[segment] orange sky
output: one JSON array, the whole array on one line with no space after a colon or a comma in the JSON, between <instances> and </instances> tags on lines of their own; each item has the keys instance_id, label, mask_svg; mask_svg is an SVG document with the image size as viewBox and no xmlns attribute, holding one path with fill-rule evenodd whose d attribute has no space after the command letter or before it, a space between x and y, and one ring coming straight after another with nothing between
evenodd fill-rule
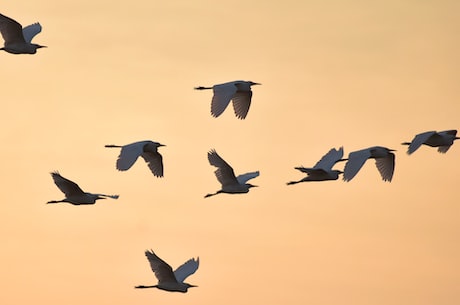
<instances>
[{"instance_id":1,"label":"orange sky","mask_svg":"<svg viewBox=\"0 0 460 305\"><path fill-rule=\"evenodd\" d=\"M445 156L425 146L409 157L400 143L423 131L459 128L459 1L258 1L134 1L119 3L112 1L5 1L0 12L26 25L39 21L44 29L33 41L48 46L32 56L0 53L2 116L0 123L3 202L0 206L1 261L1 304L180 304L213 305L217 304L408 305L457 304L460 300L460 207L457 189L460 147L457 142ZM371 160L351 182L334 181L286 186L285 182L303 177L294 166L313 166L330 148L344 146L345 153L376 145L397 149L395 177L391 183L383 182ZM200 256L200 269L186 281L199 286L184 294L132 289L136 285L157 283L143 252L151 248L175 268L192 257ZM237 120L230 109L217 119L210 117L211 92L192 90L196 85L206 86L239 79L263 83L253 88L253 102L246 121ZM126 144L147 138L168 145L160 149L164 159L165 177L157 180L141 160L125 173L114 170L118 151L103 148L105 144ZM260 169L261 175L251 182L260 186L243 195L222 194L204 200L203 196L220 188L205 154L213 147L239 174ZM120 194L120 199L102 201L93 206L45 205L48 200L64 198L48 174L55 169L88 192Z\"/></svg>"}]
</instances>

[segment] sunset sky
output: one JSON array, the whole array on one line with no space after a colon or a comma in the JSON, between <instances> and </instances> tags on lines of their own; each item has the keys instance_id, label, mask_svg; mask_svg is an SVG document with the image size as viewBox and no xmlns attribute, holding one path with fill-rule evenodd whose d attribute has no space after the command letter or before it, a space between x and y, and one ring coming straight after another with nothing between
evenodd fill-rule
<instances>
[{"instance_id":1,"label":"sunset sky","mask_svg":"<svg viewBox=\"0 0 460 305\"><path fill-rule=\"evenodd\" d=\"M2 202L0 209L1 304L79 305L83 304L292 305L457 305L460 301L460 196L459 191L460 141L444 155L425 145L409 157L401 143L424 131L460 128L460 75L460 1L408 0L370 1L351 0L219 1L202 0L132 1L85 0L39 1L3 0L1 12L25 26L38 21L44 29L32 42L48 46L29 56L0 52L2 117L0 121ZM313 166L329 149L343 146L345 153L377 145L396 149L396 168L392 183L383 182L371 159L351 182L327 181L286 186L286 182L304 177L294 166ZM234 80L249 80L263 84L253 87L253 101L246 120L238 120L230 107L218 119L210 116L211 91L193 91L194 86L208 86ZM174 268L193 257L200 257L200 269L186 281L199 286L183 294L152 289L136 290L133 286L157 284L143 252L151 248ZM141 140L161 141L165 178L155 178L141 159L127 172L114 169L119 150L104 148L104 144L127 144ZM261 175L250 182L260 186L243 195L220 194L205 200L204 195L221 189L206 155L212 147L233 167L236 174L259 170ZM44 203L64 198L48 173L56 170L88 192L120 195L119 200L103 200L88 206Z\"/></svg>"}]
</instances>

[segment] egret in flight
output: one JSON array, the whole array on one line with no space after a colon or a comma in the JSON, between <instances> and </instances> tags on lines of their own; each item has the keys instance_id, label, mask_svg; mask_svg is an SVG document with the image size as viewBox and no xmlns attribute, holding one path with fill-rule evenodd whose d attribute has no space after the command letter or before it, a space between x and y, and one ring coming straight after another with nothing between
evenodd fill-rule
<instances>
[{"instance_id":1,"label":"egret in flight","mask_svg":"<svg viewBox=\"0 0 460 305\"><path fill-rule=\"evenodd\" d=\"M256 185L249 184L247 181L256 177L259 176L259 171L251 172L244 174L240 175L236 177L232 168L229 164L220 157L214 149L208 152L208 157L209 163L217 168L215 174L218 180L222 184L222 189L214 193L205 195L205 198L216 195L220 193L238 194L239 193L248 193L251 187L256 187Z\"/></svg>"},{"instance_id":2,"label":"egret in flight","mask_svg":"<svg viewBox=\"0 0 460 305\"><path fill-rule=\"evenodd\" d=\"M453 144L455 140L460 138L456 136L458 130L447 130L439 132L434 131L430 131L418 134L413 138L412 142L403 142L402 145L409 145L407 152L409 155L416 151L422 144L433 147L438 147L438 153L446 153Z\"/></svg>"},{"instance_id":3,"label":"egret in flight","mask_svg":"<svg viewBox=\"0 0 460 305\"><path fill-rule=\"evenodd\" d=\"M158 285L145 286L143 285L135 286L135 288L156 288L168 291L185 293L191 287L198 287L184 282L185 279L194 273L198 269L199 265L199 258L195 259L193 258L189 260L180 266L173 272L171 266L169 265L155 254L152 249L151 251L146 250L145 254L150 264L151 268L155 275L158 280Z\"/></svg>"},{"instance_id":4,"label":"egret in flight","mask_svg":"<svg viewBox=\"0 0 460 305\"><path fill-rule=\"evenodd\" d=\"M301 182L314 181L337 180L339 176L343 172L339 170L332 170L332 167L338 162L342 160L343 154L343 147L341 147L337 150L333 148L327 153L317 162L313 168L297 167L294 168L308 175L301 180L288 182L287 185L296 184Z\"/></svg>"},{"instance_id":5,"label":"egret in flight","mask_svg":"<svg viewBox=\"0 0 460 305\"><path fill-rule=\"evenodd\" d=\"M245 119L248 113L250 107L252 95L251 86L261 84L250 81L245 81L239 80L215 85L211 87L195 87L196 90L202 90L213 89L213 96L211 104L211 114L213 117L217 117L221 115L227 107L231 100L233 102L233 106L236 117L240 119Z\"/></svg>"},{"instance_id":6,"label":"egret in flight","mask_svg":"<svg viewBox=\"0 0 460 305\"><path fill-rule=\"evenodd\" d=\"M379 146L374 146L376 147L372 147L350 153L346 164L344 169L343 180L348 182L348 181L352 180L364 164L366 160L371 158L375 159L375 163L378 170L383 180L386 181L391 182L393 176L395 163L395 155L391 152L395 150Z\"/></svg>"},{"instance_id":7,"label":"egret in flight","mask_svg":"<svg viewBox=\"0 0 460 305\"><path fill-rule=\"evenodd\" d=\"M75 205L84 205L93 204L99 199L104 199L109 198L118 199L119 195L94 194L85 192L74 182L63 177L56 171L51 173L54 182L57 186L65 195L65 199L61 200L53 201L49 201L46 203L53 203L66 202Z\"/></svg>"},{"instance_id":8,"label":"egret in flight","mask_svg":"<svg viewBox=\"0 0 460 305\"><path fill-rule=\"evenodd\" d=\"M121 146L115 145L105 145L105 147L114 148L121 148L121 151L116 163L116 168L121 171L125 171L132 167L140 155L144 159L154 176L159 177L163 177L163 166L162 155L158 151L158 147L165 146L165 145L155 142L147 140L148 141L141 141Z\"/></svg>"},{"instance_id":9,"label":"egret in flight","mask_svg":"<svg viewBox=\"0 0 460 305\"><path fill-rule=\"evenodd\" d=\"M4 47L0 49L13 54L35 54L37 49L40 48L47 47L37 44L31 43L31 41L37 34L41 32L42 27L39 23L35 23L22 28L21 24L10 18L1 14L0 15L0 31L3 37L4 41Z\"/></svg>"}]
</instances>

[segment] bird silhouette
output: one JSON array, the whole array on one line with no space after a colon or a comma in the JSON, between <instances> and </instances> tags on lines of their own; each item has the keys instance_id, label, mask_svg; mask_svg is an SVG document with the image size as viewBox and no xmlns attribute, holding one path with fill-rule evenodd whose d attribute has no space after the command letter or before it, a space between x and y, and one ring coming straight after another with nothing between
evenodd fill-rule
<instances>
[{"instance_id":1,"label":"bird silhouette","mask_svg":"<svg viewBox=\"0 0 460 305\"><path fill-rule=\"evenodd\" d=\"M231 166L220 157L214 149L210 150L208 153L208 159L210 164L218 168L215 172L216 177L222 186L221 190L211 194L207 194L205 198L216 195L220 193L238 194L239 193L248 193L250 188L257 186L250 184L247 181L256 177L259 176L259 171L251 172L244 174L240 175L236 177L233 170Z\"/></svg>"},{"instance_id":2,"label":"bird silhouette","mask_svg":"<svg viewBox=\"0 0 460 305\"><path fill-rule=\"evenodd\" d=\"M339 170L332 170L332 167L338 162L342 160L343 152L343 147L341 147L337 150L333 148L327 153L315 164L313 168L297 167L294 168L308 175L301 180L295 181L291 181L286 184L291 185L303 182L314 181L337 180L339 176L343 172Z\"/></svg>"},{"instance_id":3,"label":"bird silhouette","mask_svg":"<svg viewBox=\"0 0 460 305\"><path fill-rule=\"evenodd\" d=\"M180 266L173 272L171 266L164 261L159 257L151 249L150 251L146 250L145 254L150 264L151 268L155 275L158 280L158 284L156 285L147 286L143 285L135 286L135 288L157 288L163 290L174 292L180 292L185 293L191 287L198 287L184 282L184 280L192 274L195 273L199 266L199 258L195 259L193 258L189 260Z\"/></svg>"},{"instance_id":4,"label":"bird silhouette","mask_svg":"<svg viewBox=\"0 0 460 305\"><path fill-rule=\"evenodd\" d=\"M239 80L215 85L211 87L205 87L201 86L193 88L196 90L202 90L213 89L213 96L211 104L211 114L214 118L220 116L225 110L230 102L232 100L235 114L238 119L245 119L248 113L251 103L252 95L251 86L261 84L250 81L245 81Z\"/></svg>"},{"instance_id":5,"label":"bird silhouette","mask_svg":"<svg viewBox=\"0 0 460 305\"><path fill-rule=\"evenodd\" d=\"M116 163L116 168L121 171L125 171L132 167L140 155L144 159L153 175L157 177L163 177L163 164L162 155L158 151L158 147L164 146L166 145L151 141L147 140L145 141L141 141L121 146L117 145L105 145L105 147L112 148L121 148L121 151Z\"/></svg>"},{"instance_id":6,"label":"bird silhouette","mask_svg":"<svg viewBox=\"0 0 460 305\"><path fill-rule=\"evenodd\" d=\"M362 150L356 151L350 153L348 159L343 160L348 160L345 166L343 176L343 180L348 182L348 181L352 180L364 164L367 159L371 158L375 159L376 166L382 178L382 180L386 181L391 182L393 176L395 163L395 156L392 152L394 150L379 146L376 146L368 148Z\"/></svg>"},{"instance_id":7,"label":"bird silhouette","mask_svg":"<svg viewBox=\"0 0 460 305\"><path fill-rule=\"evenodd\" d=\"M114 199L118 199L120 196L116 195L94 194L85 192L74 182L63 177L56 171L51 173L53 180L56 185L65 195L65 199L59 200L48 201L47 204L54 203L65 202L69 203L73 205L84 205L95 204L96 200L110 198Z\"/></svg>"},{"instance_id":8,"label":"bird silhouette","mask_svg":"<svg viewBox=\"0 0 460 305\"><path fill-rule=\"evenodd\" d=\"M407 152L409 155L416 151L421 145L425 145L433 147L438 147L438 153L446 153L453 144L455 140L460 138L456 136L458 130L447 130L442 132L430 131L422 133L415 136L411 142L403 142L402 145L409 145Z\"/></svg>"},{"instance_id":9,"label":"bird silhouette","mask_svg":"<svg viewBox=\"0 0 460 305\"><path fill-rule=\"evenodd\" d=\"M35 23L22 28L21 24L10 18L1 14L0 15L0 31L3 37L4 41L4 47L0 49L13 54L35 54L38 48L42 48L47 47L37 44L31 43L31 41L37 34L41 32L42 27L39 23Z\"/></svg>"}]
</instances>

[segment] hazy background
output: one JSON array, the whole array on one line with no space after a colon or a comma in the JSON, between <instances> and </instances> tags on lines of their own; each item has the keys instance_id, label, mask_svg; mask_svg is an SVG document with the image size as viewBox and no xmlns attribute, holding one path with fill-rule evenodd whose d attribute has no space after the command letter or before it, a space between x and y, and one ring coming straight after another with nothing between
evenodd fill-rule
<instances>
[{"instance_id":1,"label":"hazy background","mask_svg":"<svg viewBox=\"0 0 460 305\"><path fill-rule=\"evenodd\" d=\"M1 198L0 304L230 304L313 304L317 305L458 304L460 300L460 208L458 186L460 143L456 143L445 156L425 146L409 157L400 143L423 131L460 128L459 1L258 1L93 1L29 1L3 0L1 13L14 18L25 26L39 20L44 29L33 41L49 47L32 56L1 53ZM383 182L371 160L351 182L334 181L286 186L287 181L303 178L293 167L314 165L330 148L344 145L345 153L376 145L397 149L396 168L392 183ZM135 285L157 283L143 252L151 248L175 268L191 257L200 256L200 269L186 281L199 286L185 294L133 289ZM218 119L210 117L211 92L193 90L193 86L206 86L239 79L263 83L253 88L253 102L246 121L237 120L231 107ZM160 149L164 159L165 178L155 179L141 159L127 173L114 170L119 150L103 148L105 144L126 144L147 138L168 145ZM252 182L261 186L244 195L220 195L206 199L202 197L221 188L205 155L213 147L239 174L260 169L261 175ZM104 200L92 206L46 205L47 200L64 198L48 174L55 169L87 191L120 195L119 200Z\"/></svg>"}]
</instances>

